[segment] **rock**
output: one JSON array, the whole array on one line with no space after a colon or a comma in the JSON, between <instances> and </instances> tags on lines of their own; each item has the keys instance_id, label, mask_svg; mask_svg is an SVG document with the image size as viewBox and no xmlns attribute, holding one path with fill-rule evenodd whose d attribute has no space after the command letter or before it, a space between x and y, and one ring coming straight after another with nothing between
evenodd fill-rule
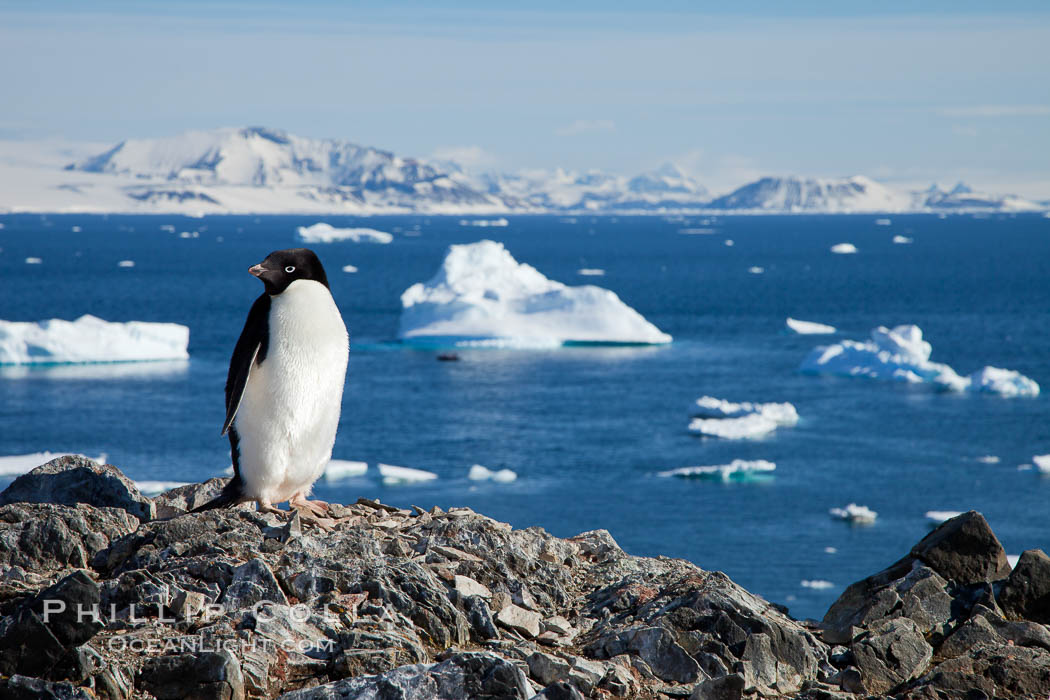
<instances>
[{"instance_id":1,"label":"rock","mask_svg":"<svg viewBox=\"0 0 1050 700\"><path fill-rule=\"evenodd\" d=\"M539 693L532 698L532 700L584 700L584 696L572 685L566 682L561 681L550 684Z\"/></svg>"},{"instance_id":2,"label":"rock","mask_svg":"<svg viewBox=\"0 0 1050 700\"><path fill-rule=\"evenodd\" d=\"M560 657L540 652L535 652L526 659L530 676L542 685L546 686L557 681L561 681L567 678L572 667L569 661Z\"/></svg>"},{"instance_id":3,"label":"rock","mask_svg":"<svg viewBox=\"0 0 1050 700\"><path fill-rule=\"evenodd\" d=\"M437 698L468 698L480 700L525 700L532 697L527 680L521 670L511 662L491 654L463 652L454 655L439 663L402 666L381 674L347 679L281 695L281 700L378 700L382 699L413 700L433 700Z\"/></svg>"},{"instance_id":4,"label":"rock","mask_svg":"<svg viewBox=\"0 0 1050 700\"><path fill-rule=\"evenodd\" d=\"M998 602L1007 616L1022 619L1026 619L1045 624L1050 624L1050 558L1041 550L1026 550L1021 556L999 592Z\"/></svg>"},{"instance_id":5,"label":"rock","mask_svg":"<svg viewBox=\"0 0 1050 700\"><path fill-rule=\"evenodd\" d=\"M168 518L177 516L206 504L219 494L228 482L230 478L216 477L201 483L188 484L171 489L156 496L152 499L156 509L156 518Z\"/></svg>"},{"instance_id":6,"label":"rock","mask_svg":"<svg viewBox=\"0 0 1050 700\"><path fill-rule=\"evenodd\" d=\"M470 577L459 575L454 575L454 588L460 595L467 596L478 596L487 600L492 599L492 594L490 590Z\"/></svg>"},{"instance_id":7,"label":"rock","mask_svg":"<svg viewBox=\"0 0 1050 700\"><path fill-rule=\"evenodd\" d=\"M689 700L741 700L746 684L744 677L738 673L717 678L705 680L696 686L689 697Z\"/></svg>"},{"instance_id":8,"label":"rock","mask_svg":"<svg viewBox=\"0 0 1050 700\"><path fill-rule=\"evenodd\" d=\"M499 638L499 633L494 623L493 616L485 600L477 595L462 599L462 605L471 629L472 637L477 641L481 642Z\"/></svg>"},{"instance_id":9,"label":"rock","mask_svg":"<svg viewBox=\"0 0 1050 700\"><path fill-rule=\"evenodd\" d=\"M539 614L525 609L511 603L502 608L496 615L496 622L529 638L536 638L540 633L540 624L541 618Z\"/></svg>"},{"instance_id":10,"label":"rock","mask_svg":"<svg viewBox=\"0 0 1050 700\"><path fill-rule=\"evenodd\" d=\"M239 664L229 651L182 654L148 658L136 682L137 687L150 693L159 700L182 700L186 698L197 700L241 700L245 697L244 686Z\"/></svg>"},{"instance_id":11,"label":"rock","mask_svg":"<svg viewBox=\"0 0 1050 700\"><path fill-rule=\"evenodd\" d=\"M866 636L854 643L852 649L856 664L861 674L861 686L865 692L873 694L887 694L902 683L918 677L926 671L932 656L932 649L913 622L905 617L889 620L876 627Z\"/></svg>"},{"instance_id":12,"label":"rock","mask_svg":"<svg viewBox=\"0 0 1050 700\"><path fill-rule=\"evenodd\" d=\"M984 517L976 511L969 511L946 521L931 532L912 548L910 556L920 560L946 579L952 580L961 585L970 585L982 582L992 582L1005 578L1011 571L1005 552Z\"/></svg>"},{"instance_id":13,"label":"rock","mask_svg":"<svg viewBox=\"0 0 1050 700\"><path fill-rule=\"evenodd\" d=\"M95 695L86 689L76 687L72 684L62 682L58 683L17 675L7 678L0 679L0 695L7 700L95 700Z\"/></svg>"},{"instance_id":14,"label":"rock","mask_svg":"<svg viewBox=\"0 0 1050 700\"><path fill-rule=\"evenodd\" d=\"M37 615L28 608L24 607L15 613L7 616L0 620L0 675L10 675L19 674L31 676L47 676L65 655L66 649Z\"/></svg>"},{"instance_id":15,"label":"rock","mask_svg":"<svg viewBox=\"0 0 1050 700\"><path fill-rule=\"evenodd\" d=\"M674 637L666 628L660 627L629 628L588 647L589 652L607 658L625 653L636 655L643 660L657 677L667 682L682 683L695 682L702 672L698 663L675 641Z\"/></svg>"},{"instance_id":16,"label":"rock","mask_svg":"<svg viewBox=\"0 0 1050 700\"><path fill-rule=\"evenodd\" d=\"M228 611L232 611L250 607L260 602L268 602L286 606L288 602L273 573L262 559L255 558L233 570L233 579L224 592L220 601Z\"/></svg>"},{"instance_id":17,"label":"rock","mask_svg":"<svg viewBox=\"0 0 1050 700\"><path fill-rule=\"evenodd\" d=\"M100 599L100 590L98 584L83 571L75 571L40 593L29 603L29 607L41 620L61 644L66 647L77 646L90 640L103 626L101 620L102 612L99 607Z\"/></svg>"},{"instance_id":18,"label":"rock","mask_svg":"<svg viewBox=\"0 0 1050 700\"><path fill-rule=\"evenodd\" d=\"M88 504L99 508L110 507L123 509L140 520L149 520L154 517L155 508L151 500L140 493L134 483L115 467L111 465L100 465L86 457L67 455L50 461L15 479L0 495L0 506L15 503L47 503L74 506L81 504Z\"/></svg>"},{"instance_id":19,"label":"rock","mask_svg":"<svg viewBox=\"0 0 1050 700\"><path fill-rule=\"evenodd\" d=\"M140 521L125 511L110 508L100 509L85 505L70 506L19 503L0 507L0 569L17 566L29 571L43 573L70 568L86 569L91 566L95 556L110 545L111 541L134 531Z\"/></svg>"},{"instance_id":20,"label":"rock","mask_svg":"<svg viewBox=\"0 0 1050 700\"><path fill-rule=\"evenodd\" d=\"M920 679L912 693L927 688L939 693L933 697L961 698L976 690L991 698L1016 698L1021 699L1044 698L1050 695L1050 653L1040 649L1009 646L993 647L978 647L963 655L941 662Z\"/></svg>"}]
</instances>

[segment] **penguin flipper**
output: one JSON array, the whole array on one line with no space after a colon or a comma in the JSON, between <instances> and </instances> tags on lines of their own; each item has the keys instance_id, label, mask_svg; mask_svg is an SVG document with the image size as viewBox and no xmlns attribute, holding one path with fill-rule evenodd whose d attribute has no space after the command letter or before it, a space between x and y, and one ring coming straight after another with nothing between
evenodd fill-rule
<instances>
[{"instance_id":1,"label":"penguin flipper","mask_svg":"<svg viewBox=\"0 0 1050 700\"><path fill-rule=\"evenodd\" d=\"M226 415L221 434L225 435L229 431L238 410L252 367L263 362L267 354L269 337L269 315L271 303L270 295L263 293L253 304L234 350L225 387Z\"/></svg>"}]
</instances>

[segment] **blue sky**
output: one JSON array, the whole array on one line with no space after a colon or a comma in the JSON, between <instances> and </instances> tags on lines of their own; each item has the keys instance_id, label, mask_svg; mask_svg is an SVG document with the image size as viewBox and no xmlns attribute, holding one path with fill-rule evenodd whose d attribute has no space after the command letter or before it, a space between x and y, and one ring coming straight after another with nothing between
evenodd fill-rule
<instances>
[{"instance_id":1,"label":"blue sky","mask_svg":"<svg viewBox=\"0 0 1050 700\"><path fill-rule=\"evenodd\" d=\"M616 2L530 2L525 11L490 2L316 2L90 3L0 3L0 80L5 92L0 138L111 141L232 125L265 125L307 136L343 138L413 156L455 155L482 167L509 169L542 167L597 168L629 174L670 161L680 163L716 191L764 174L843 175L864 173L891 184L914 185L963 179L980 186L1050 199L1050 3L898 2L740 2L723 6L693 2L638 3Z\"/></svg>"}]
</instances>

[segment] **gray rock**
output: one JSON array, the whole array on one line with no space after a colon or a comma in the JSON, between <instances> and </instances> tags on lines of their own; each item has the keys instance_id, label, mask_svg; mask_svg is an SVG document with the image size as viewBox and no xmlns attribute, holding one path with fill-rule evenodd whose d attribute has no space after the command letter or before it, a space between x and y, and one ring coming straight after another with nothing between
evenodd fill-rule
<instances>
[{"instance_id":1,"label":"gray rock","mask_svg":"<svg viewBox=\"0 0 1050 700\"><path fill-rule=\"evenodd\" d=\"M989 698L1016 698L1020 699L1045 698L1050 694L1050 652L1038 649L1005 645L997 647L978 647L965 654L939 663L920 679L910 692L919 697L919 692L929 689L937 694L922 697L966 698L972 691L979 691Z\"/></svg>"},{"instance_id":2,"label":"gray rock","mask_svg":"<svg viewBox=\"0 0 1050 700\"><path fill-rule=\"evenodd\" d=\"M82 571L76 571L38 594L29 604L29 608L37 615L63 647L77 646L90 640L103 626L101 620L104 613L100 608L100 590L98 584Z\"/></svg>"},{"instance_id":3,"label":"gray rock","mask_svg":"<svg viewBox=\"0 0 1050 700\"><path fill-rule=\"evenodd\" d=\"M183 700L190 697L196 700L242 700L245 696L244 685L239 662L227 651L153 657L146 660L136 682L137 687L150 693L159 700Z\"/></svg>"},{"instance_id":4,"label":"gray rock","mask_svg":"<svg viewBox=\"0 0 1050 700\"><path fill-rule=\"evenodd\" d=\"M70 683L60 682L50 682L36 678L15 675L9 678L0 678L0 696L8 700L95 700L95 695L86 689L76 687Z\"/></svg>"},{"instance_id":5,"label":"gray rock","mask_svg":"<svg viewBox=\"0 0 1050 700\"><path fill-rule=\"evenodd\" d=\"M74 506L78 504L88 504L99 508L110 507L123 509L140 520L149 520L154 517L155 509L152 501L140 493L134 483L113 465L99 465L88 458L70 455L57 458L15 479L0 495L0 506L15 503L47 503Z\"/></svg>"},{"instance_id":6,"label":"gray rock","mask_svg":"<svg viewBox=\"0 0 1050 700\"><path fill-rule=\"evenodd\" d=\"M717 678L705 680L696 686L689 697L689 700L741 700L746 684L744 677L738 673Z\"/></svg>"},{"instance_id":7,"label":"gray rock","mask_svg":"<svg viewBox=\"0 0 1050 700\"><path fill-rule=\"evenodd\" d=\"M250 607L261 602L268 602L280 605L287 605L288 601L273 573L262 559L255 558L233 570L233 579L224 591L220 601L228 611L232 611Z\"/></svg>"},{"instance_id":8,"label":"gray rock","mask_svg":"<svg viewBox=\"0 0 1050 700\"><path fill-rule=\"evenodd\" d=\"M95 556L110 545L111 541L134 531L140 521L125 511L111 508L99 509L86 505L64 506L19 503L0 507L0 569L17 566L31 572L42 573L70 568L86 569L91 566Z\"/></svg>"},{"instance_id":9,"label":"gray rock","mask_svg":"<svg viewBox=\"0 0 1050 700\"><path fill-rule=\"evenodd\" d=\"M492 593L488 588L471 578L457 574L454 577L454 588L461 596L478 596L487 600L492 599Z\"/></svg>"},{"instance_id":10,"label":"gray rock","mask_svg":"<svg viewBox=\"0 0 1050 700\"><path fill-rule=\"evenodd\" d=\"M66 652L65 648L37 615L27 607L24 607L0 620L0 675L9 675L20 674L30 676L47 676L55 666L59 664Z\"/></svg>"},{"instance_id":11,"label":"gray rock","mask_svg":"<svg viewBox=\"0 0 1050 700\"><path fill-rule=\"evenodd\" d=\"M532 696L527 680L521 670L511 662L491 654L462 652L458 653L439 663L402 666L382 674L347 679L282 695L280 700L433 700L439 698L468 698L479 700L525 700Z\"/></svg>"},{"instance_id":12,"label":"gray rock","mask_svg":"<svg viewBox=\"0 0 1050 700\"><path fill-rule=\"evenodd\" d=\"M1050 558L1041 550L1026 550L1021 556L1002 587L998 596L998 602L1006 615L1015 618L1026 619L1045 624L1050 623Z\"/></svg>"},{"instance_id":13,"label":"gray rock","mask_svg":"<svg viewBox=\"0 0 1050 700\"><path fill-rule=\"evenodd\" d=\"M889 620L872 629L869 634L854 643L852 649L856 664L861 674L861 686L865 692L875 694L886 694L903 683L918 677L926 671L932 656L932 649L914 623L905 617Z\"/></svg>"},{"instance_id":14,"label":"gray rock","mask_svg":"<svg viewBox=\"0 0 1050 700\"><path fill-rule=\"evenodd\" d=\"M645 662L657 677L667 682L686 683L695 682L702 674L699 664L676 642L674 636L664 627L644 627L627 629L604 638L588 647L587 651L602 658L609 658L626 653L635 655Z\"/></svg>"},{"instance_id":15,"label":"gray rock","mask_svg":"<svg viewBox=\"0 0 1050 700\"><path fill-rule=\"evenodd\" d=\"M559 681L551 684L546 687L539 693L532 698L532 700L584 700L584 696L572 685L566 682Z\"/></svg>"},{"instance_id":16,"label":"gray rock","mask_svg":"<svg viewBox=\"0 0 1050 700\"><path fill-rule=\"evenodd\" d=\"M157 518L166 518L175 517L207 503L219 494L230 478L216 477L202 483L189 484L171 489L156 496L152 499L155 505Z\"/></svg>"},{"instance_id":17,"label":"gray rock","mask_svg":"<svg viewBox=\"0 0 1050 700\"><path fill-rule=\"evenodd\" d=\"M508 604L499 611L496 616L496 622L529 638L536 638L540 633L540 625L541 617L538 613L530 611L513 604Z\"/></svg>"},{"instance_id":18,"label":"gray rock","mask_svg":"<svg viewBox=\"0 0 1050 700\"><path fill-rule=\"evenodd\" d=\"M983 582L992 582L1005 578L1011 571L1005 552L984 517L976 511L969 511L946 521L937 527L912 548L910 556L922 561L945 579L952 580L961 585L970 585Z\"/></svg>"}]
</instances>

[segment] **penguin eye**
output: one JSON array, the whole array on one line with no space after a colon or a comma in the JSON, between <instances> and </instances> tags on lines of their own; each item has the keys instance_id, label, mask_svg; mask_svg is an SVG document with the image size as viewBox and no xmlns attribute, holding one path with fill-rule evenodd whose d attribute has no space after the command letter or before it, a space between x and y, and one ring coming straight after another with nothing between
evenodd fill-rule
<instances>
[{"instance_id":1,"label":"penguin eye","mask_svg":"<svg viewBox=\"0 0 1050 700\"><path fill-rule=\"evenodd\" d=\"M296 268L290 265L285 267L284 271L288 274L293 274Z\"/></svg>"}]
</instances>

